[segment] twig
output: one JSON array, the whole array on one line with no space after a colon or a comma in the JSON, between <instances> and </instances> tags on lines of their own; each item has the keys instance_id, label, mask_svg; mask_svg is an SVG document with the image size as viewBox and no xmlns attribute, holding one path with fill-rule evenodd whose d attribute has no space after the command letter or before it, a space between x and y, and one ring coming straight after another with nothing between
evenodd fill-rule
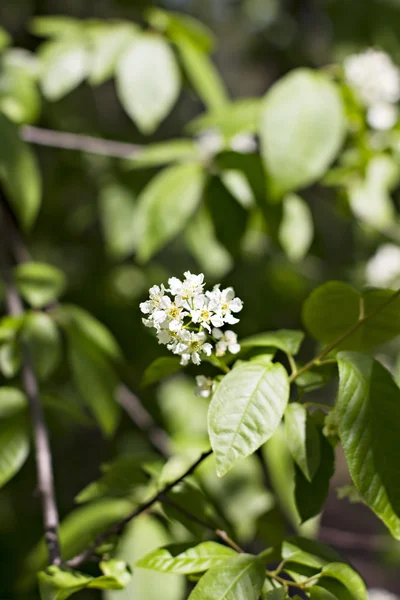
<instances>
[{"instance_id":1,"label":"twig","mask_svg":"<svg viewBox=\"0 0 400 600\"><path fill-rule=\"evenodd\" d=\"M374 552L386 549L388 546L388 539L386 535L372 534L370 535L361 533L344 531L342 530L323 526L320 530L320 538L334 546L345 549L354 550L363 550L371 552Z\"/></svg>"},{"instance_id":2,"label":"twig","mask_svg":"<svg viewBox=\"0 0 400 600\"><path fill-rule=\"evenodd\" d=\"M163 456L167 458L171 456L171 444L167 434L156 424L151 415L143 406L139 398L125 385L121 384L118 389L117 394L117 401L124 409L133 422L143 431L145 432L154 448L160 452Z\"/></svg>"},{"instance_id":3,"label":"twig","mask_svg":"<svg viewBox=\"0 0 400 600\"><path fill-rule=\"evenodd\" d=\"M105 532L96 537L92 545L81 553L66 562L67 567L75 568L79 566L92 556L96 549L111 537L122 533L128 523L141 514L146 511L163 498L168 492L194 472L197 467L208 457L213 453L211 449L202 454L183 474L173 481L165 486L162 490L153 495L148 501L138 506L135 510L122 520L112 526Z\"/></svg>"},{"instance_id":4,"label":"twig","mask_svg":"<svg viewBox=\"0 0 400 600\"><path fill-rule=\"evenodd\" d=\"M140 151L143 147L139 145L104 139L86 135L57 131L25 125L22 129L21 135L24 140L33 144L44 146L77 151L118 158L130 158Z\"/></svg>"},{"instance_id":5,"label":"twig","mask_svg":"<svg viewBox=\"0 0 400 600\"><path fill-rule=\"evenodd\" d=\"M44 538L47 546L50 564L61 564L61 552L58 534L59 519L55 496L51 454L48 433L37 380L32 361L28 348L23 345L23 360L21 371L23 387L28 400L32 423L35 449L38 490L41 498L44 529ZM2 252L2 269L4 276L7 313L12 316L19 317L24 314L24 306L12 278L9 265L6 260L7 250ZM8 243L8 248L11 244L9 238L10 230L7 226L2 210L1 219L3 243Z\"/></svg>"}]
</instances>

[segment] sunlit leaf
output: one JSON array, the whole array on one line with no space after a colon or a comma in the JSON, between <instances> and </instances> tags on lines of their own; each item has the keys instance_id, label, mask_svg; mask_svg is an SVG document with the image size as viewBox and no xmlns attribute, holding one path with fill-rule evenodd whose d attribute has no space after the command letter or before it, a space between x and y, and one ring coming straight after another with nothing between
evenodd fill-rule
<instances>
[{"instance_id":1,"label":"sunlit leaf","mask_svg":"<svg viewBox=\"0 0 400 600\"><path fill-rule=\"evenodd\" d=\"M43 379L48 378L56 368L61 358L61 337L57 327L52 319L46 313L32 313L26 315L22 331L22 338L30 350L36 373Z\"/></svg>"},{"instance_id":2,"label":"sunlit leaf","mask_svg":"<svg viewBox=\"0 0 400 600\"><path fill-rule=\"evenodd\" d=\"M91 58L89 72L89 82L93 85L98 85L104 82L113 75L119 58L125 50L138 34L140 30L132 23L109 23L99 22L94 24L90 23L88 29Z\"/></svg>"},{"instance_id":3,"label":"sunlit leaf","mask_svg":"<svg viewBox=\"0 0 400 600\"><path fill-rule=\"evenodd\" d=\"M288 354L295 355L297 354L304 338L304 333L296 330L287 330L284 329L280 330L257 334L239 341L242 348L261 347L266 347L271 346L279 349Z\"/></svg>"},{"instance_id":4,"label":"sunlit leaf","mask_svg":"<svg viewBox=\"0 0 400 600\"><path fill-rule=\"evenodd\" d=\"M210 541L205 542L193 547L182 548L182 545L168 546L164 548L159 548L140 559L136 564L136 566L157 571L181 574L199 573L207 570L210 568L222 565L227 559L236 555L235 551L227 547L217 543Z\"/></svg>"},{"instance_id":5,"label":"sunlit leaf","mask_svg":"<svg viewBox=\"0 0 400 600\"><path fill-rule=\"evenodd\" d=\"M77 36L47 42L41 46L39 56L41 63L40 77L42 90L45 97L52 101L57 101L77 87L85 79L89 72L90 58L87 46L81 36Z\"/></svg>"},{"instance_id":6,"label":"sunlit leaf","mask_svg":"<svg viewBox=\"0 0 400 600\"><path fill-rule=\"evenodd\" d=\"M293 194L289 194L283 201L283 217L278 234L279 240L288 258L294 262L302 260L307 253L311 245L314 234L312 215L308 206L300 196Z\"/></svg>"},{"instance_id":7,"label":"sunlit leaf","mask_svg":"<svg viewBox=\"0 0 400 600\"><path fill-rule=\"evenodd\" d=\"M27 459L29 452L29 436L26 422L23 418L17 417L9 417L1 421L0 440L0 488L4 486L21 468Z\"/></svg>"},{"instance_id":8,"label":"sunlit leaf","mask_svg":"<svg viewBox=\"0 0 400 600\"><path fill-rule=\"evenodd\" d=\"M320 440L318 432L314 423L305 407L298 403L290 403L285 412L285 428L288 446L294 460L297 464L308 481L312 480L318 468L320 461Z\"/></svg>"},{"instance_id":9,"label":"sunlit leaf","mask_svg":"<svg viewBox=\"0 0 400 600\"><path fill-rule=\"evenodd\" d=\"M64 274L57 268L47 263L31 262L27 262L17 266L14 271L16 283L20 292L26 301L34 308L40 308L57 300L64 290L66 284Z\"/></svg>"}]
</instances>

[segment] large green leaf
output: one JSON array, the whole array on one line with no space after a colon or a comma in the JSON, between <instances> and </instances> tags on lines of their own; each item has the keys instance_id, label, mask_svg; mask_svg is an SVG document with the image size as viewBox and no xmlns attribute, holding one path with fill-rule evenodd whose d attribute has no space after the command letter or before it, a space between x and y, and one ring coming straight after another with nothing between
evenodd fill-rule
<instances>
[{"instance_id":1,"label":"large green leaf","mask_svg":"<svg viewBox=\"0 0 400 600\"><path fill-rule=\"evenodd\" d=\"M322 570L323 579L318 581L319 585L323 586L324 578L334 579L342 584L350 594L353 600L367 600L367 592L366 587L362 579L355 570L348 565L343 563L335 563L335 562L324 566Z\"/></svg>"},{"instance_id":2,"label":"large green leaf","mask_svg":"<svg viewBox=\"0 0 400 600\"><path fill-rule=\"evenodd\" d=\"M24 321L22 332L22 339L27 345L30 350L36 372L42 380L49 377L57 366L61 357L61 337L57 327L52 319L46 313L36 313L32 312L27 315Z\"/></svg>"},{"instance_id":3,"label":"large green leaf","mask_svg":"<svg viewBox=\"0 0 400 600\"><path fill-rule=\"evenodd\" d=\"M338 89L324 74L306 69L298 69L284 77L268 91L261 117L260 132L263 158L269 179L271 194L278 199L284 194L312 184L322 176L338 153L344 138L345 126L344 110Z\"/></svg>"},{"instance_id":4,"label":"large green leaf","mask_svg":"<svg viewBox=\"0 0 400 600\"><path fill-rule=\"evenodd\" d=\"M157 571L170 573L183 574L199 573L207 570L213 567L221 566L228 559L236 555L236 552L228 547L222 545L215 542L204 542L193 547L182 548L182 545L169 546L162 548L158 548L142 558L136 564L136 566Z\"/></svg>"},{"instance_id":5,"label":"large green leaf","mask_svg":"<svg viewBox=\"0 0 400 600\"><path fill-rule=\"evenodd\" d=\"M320 461L320 441L318 432L314 423L308 412L304 406L298 403L290 403L287 407L285 413L285 427L288 446L294 460L308 481L312 480L318 468Z\"/></svg>"},{"instance_id":6,"label":"large green leaf","mask_svg":"<svg viewBox=\"0 0 400 600\"><path fill-rule=\"evenodd\" d=\"M169 241L176 236L196 210L201 198L205 180L205 175L202 167L197 164L184 164L170 167L153 178L140 195L138 206L138 217L140 224L140 234L138 257L143 262L148 260Z\"/></svg>"},{"instance_id":7,"label":"large green leaf","mask_svg":"<svg viewBox=\"0 0 400 600\"><path fill-rule=\"evenodd\" d=\"M40 208L42 189L41 178L35 156L30 149L20 138L18 129L5 115L0 113L0 135L2 142L0 146L0 179L4 185L11 206L22 226L28 228L32 225Z\"/></svg>"},{"instance_id":8,"label":"large green leaf","mask_svg":"<svg viewBox=\"0 0 400 600\"><path fill-rule=\"evenodd\" d=\"M297 354L304 338L304 333L296 330L288 330L283 329L274 331L257 334L240 341L242 348L261 347L272 347L277 348L288 354L295 355Z\"/></svg>"},{"instance_id":9,"label":"large green leaf","mask_svg":"<svg viewBox=\"0 0 400 600\"><path fill-rule=\"evenodd\" d=\"M372 315L356 332L341 342L338 348L344 350L367 350L391 339L400 334L400 297L396 298L380 311L374 314L380 307L385 305L394 293L390 290L369 290L361 294L349 285L339 281L331 281L315 289L303 304L303 321L310 334L319 341L328 344L337 340L352 327L356 325L360 318Z\"/></svg>"},{"instance_id":10,"label":"large green leaf","mask_svg":"<svg viewBox=\"0 0 400 600\"><path fill-rule=\"evenodd\" d=\"M189 597L190 600L237 600L241 599L252 600L257 600L260 594L263 583L265 579L265 566L262 560L250 555L243 554L234 557L230 559L223 564L210 569L201 579Z\"/></svg>"},{"instance_id":11,"label":"large green leaf","mask_svg":"<svg viewBox=\"0 0 400 600\"><path fill-rule=\"evenodd\" d=\"M59 15L50 15L46 16L36 17L31 20L29 29L34 34L38 36L51 38L53 37L57 38L74 36L82 33L82 21L71 17Z\"/></svg>"},{"instance_id":12,"label":"large green leaf","mask_svg":"<svg viewBox=\"0 0 400 600\"><path fill-rule=\"evenodd\" d=\"M29 453L29 437L25 421L18 417L9 417L6 419L1 419L0 442L0 488L6 484L20 469L24 463Z\"/></svg>"},{"instance_id":13,"label":"large green leaf","mask_svg":"<svg viewBox=\"0 0 400 600\"><path fill-rule=\"evenodd\" d=\"M356 353L344 352L338 355L340 381L337 411L339 418L339 431L343 448L353 481L366 503L388 527L395 538L400 540L400 494L399 473L400 455L397 426L400 421L400 390L389 373L381 364L370 357Z\"/></svg>"},{"instance_id":14,"label":"large green leaf","mask_svg":"<svg viewBox=\"0 0 400 600\"><path fill-rule=\"evenodd\" d=\"M40 75L42 90L45 97L52 101L58 100L70 92L80 84L88 75L90 62L90 56L86 44L79 35L47 42L42 45L40 49L39 56L41 63Z\"/></svg>"},{"instance_id":15,"label":"large green leaf","mask_svg":"<svg viewBox=\"0 0 400 600\"><path fill-rule=\"evenodd\" d=\"M140 30L132 23L118 23L96 22L89 24L88 30L89 38L89 44L91 57L89 71L89 82L93 85L99 85L111 77L114 73L119 58L129 45L135 38Z\"/></svg>"},{"instance_id":16,"label":"large green leaf","mask_svg":"<svg viewBox=\"0 0 400 600\"><path fill-rule=\"evenodd\" d=\"M64 275L60 270L53 266L46 263L34 262L27 262L17 266L14 271L16 283L21 294L30 305L35 308L40 308L57 300L64 290L66 284Z\"/></svg>"},{"instance_id":17,"label":"large green leaf","mask_svg":"<svg viewBox=\"0 0 400 600\"><path fill-rule=\"evenodd\" d=\"M220 477L230 470L236 461L250 455L273 435L281 420L289 398L289 385L287 373L283 366L279 364L271 364L263 365L247 363L239 366L226 375L219 385L210 404L208 419L210 439L216 460L217 472Z\"/></svg>"},{"instance_id":18,"label":"large green leaf","mask_svg":"<svg viewBox=\"0 0 400 600\"><path fill-rule=\"evenodd\" d=\"M342 557L334 550L328 546L318 541L296 536L291 536L282 543L282 558L287 562L305 566L319 570L326 565L333 562L337 563L343 561Z\"/></svg>"},{"instance_id":19,"label":"large green leaf","mask_svg":"<svg viewBox=\"0 0 400 600\"><path fill-rule=\"evenodd\" d=\"M179 69L174 55L168 43L160 36L154 33L146 33L137 37L123 54L118 63L116 75L117 91L121 102L126 112L134 121L142 132L146 134L152 133L171 110L176 101L179 94L181 82Z\"/></svg>"}]
</instances>

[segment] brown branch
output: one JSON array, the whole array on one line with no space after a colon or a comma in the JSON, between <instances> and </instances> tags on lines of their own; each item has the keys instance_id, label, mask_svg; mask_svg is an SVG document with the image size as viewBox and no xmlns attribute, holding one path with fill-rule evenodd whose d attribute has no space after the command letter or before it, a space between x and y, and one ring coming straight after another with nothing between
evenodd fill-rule
<instances>
[{"instance_id":1,"label":"brown branch","mask_svg":"<svg viewBox=\"0 0 400 600\"><path fill-rule=\"evenodd\" d=\"M104 139L86 135L57 131L26 125L21 129L21 137L26 141L33 144L44 146L83 152L100 155L118 158L130 158L142 150L142 146L139 145Z\"/></svg>"},{"instance_id":2,"label":"brown branch","mask_svg":"<svg viewBox=\"0 0 400 600\"><path fill-rule=\"evenodd\" d=\"M55 496L51 455L48 432L44 416L43 406L41 402L39 388L31 356L27 347L23 345L23 360L21 372L23 387L27 397L31 416L35 451L38 488L41 499L44 529L44 538L47 546L50 564L61 564L61 552L58 534L59 519ZM24 307L12 277L11 268L6 259L12 243L9 229L3 211L0 215L3 243L6 247L1 253L2 270L5 283L5 296L7 312L10 316L21 317L24 313Z\"/></svg>"},{"instance_id":3,"label":"brown branch","mask_svg":"<svg viewBox=\"0 0 400 600\"><path fill-rule=\"evenodd\" d=\"M85 550L80 554L67 561L66 565L71 568L75 568L79 566L90 558L99 546L115 535L120 535L128 524L135 518L150 508L156 503L160 501L171 490L194 472L199 465L208 457L213 453L211 449L202 454L183 474L173 481L165 486L162 490L153 495L148 501L140 505L124 519L113 525L105 532L96 537L92 545Z\"/></svg>"}]
</instances>

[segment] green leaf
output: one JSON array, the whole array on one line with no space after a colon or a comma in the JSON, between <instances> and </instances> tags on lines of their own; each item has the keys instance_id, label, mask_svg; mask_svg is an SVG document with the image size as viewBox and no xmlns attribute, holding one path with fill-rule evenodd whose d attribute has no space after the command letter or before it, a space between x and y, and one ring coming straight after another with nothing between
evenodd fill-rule
<instances>
[{"instance_id":1,"label":"green leaf","mask_svg":"<svg viewBox=\"0 0 400 600\"><path fill-rule=\"evenodd\" d=\"M230 169L224 171L220 174L221 180L231 194L239 203L243 208L248 209L254 206L255 202L253 191L249 183L245 174L238 170Z\"/></svg>"},{"instance_id":2,"label":"green leaf","mask_svg":"<svg viewBox=\"0 0 400 600\"><path fill-rule=\"evenodd\" d=\"M297 69L279 80L267 93L261 117L260 133L263 157L269 180L271 194L278 199L286 193L312 184L322 176L336 156L343 142L345 131L345 119L343 105L338 89L324 74L306 69Z\"/></svg>"},{"instance_id":3,"label":"green leaf","mask_svg":"<svg viewBox=\"0 0 400 600\"><path fill-rule=\"evenodd\" d=\"M121 456L111 463L102 466L103 476L99 479L91 483L78 494L74 500L78 503L83 503L106 496L111 497L131 497L135 491L136 488L147 484L149 479L141 467L140 462L137 456Z\"/></svg>"},{"instance_id":4,"label":"green leaf","mask_svg":"<svg viewBox=\"0 0 400 600\"><path fill-rule=\"evenodd\" d=\"M69 37L81 33L82 22L80 20L65 16L52 15L50 16L36 17L31 20L29 29L34 34L41 37Z\"/></svg>"},{"instance_id":5,"label":"green leaf","mask_svg":"<svg viewBox=\"0 0 400 600\"><path fill-rule=\"evenodd\" d=\"M64 424L66 419L71 420L78 425L86 427L94 427L94 422L87 414L85 410L76 402L72 401L68 396L45 393L41 393L41 399L46 412L54 415L57 420L63 424Z\"/></svg>"},{"instance_id":6,"label":"green leaf","mask_svg":"<svg viewBox=\"0 0 400 600\"><path fill-rule=\"evenodd\" d=\"M297 536L293 536L282 542L282 557L285 561L313 568L319 570L326 565L333 562L343 562L342 557L334 550L328 546L318 541Z\"/></svg>"},{"instance_id":7,"label":"green leaf","mask_svg":"<svg viewBox=\"0 0 400 600\"><path fill-rule=\"evenodd\" d=\"M1 421L0 440L0 489L18 472L25 462L29 453L29 437L26 425L25 420L18 417L9 417Z\"/></svg>"},{"instance_id":8,"label":"green leaf","mask_svg":"<svg viewBox=\"0 0 400 600\"><path fill-rule=\"evenodd\" d=\"M0 418L1 420L19 413L27 407L27 399L25 395L22 391L18 389L13 387L4 386L0 388Z\"/></svg>"},{"instance_id":9,"label":"green leaf","mask_svg":"<svg viewBox=\"0 0 400 600\"><path fill-rule=\"evenodd\" d=\"M0 113L0 135L2 142L0 146L0 179L5 187L7 197L18 220L26 230L32 226L40 207L42 190L41 179L35 156L27 144L21 140L17 127L4 115Z\"/></svg>"},{"instance_id":10,"label":"green leaf","mask_svg":"<svg viewBox=\"0 0 400 600\"><path fill-rule=\"evenodd\" d=\"M74 382L82 398L90 408L105 435L112 436L118 425L120 413L120 409L115 396L118 383L118 378L111 364L99 351L97 347L77 332L73 332L70 328L68 335L68 357Z\"/></svg>"},{"instance_id":11,"label":"green leaf","mask_svg":"<svg viewBox=\"0 0 400 600\"><path fill-rule=\"evenodd\" d=\"M156 29L166 32L169 37L173 40L177 37L186 37L197 47L201 50L208 53L213 49L214 43L214 36L211 30L203 23L189 15L184 14L171 11L167 11L157 8L152 7L147 10L145 15L150 25Z\"/></svg>"},{"instance_id":12,"label":"green leaf","mask_svg":"<svg viewBox=\"0 0 400 600\"><path fill-rule=\"evenodd\" d=\"M228 560L223 564L210 569L200 580L193 591L190 595L189 600L237 600L241 598L248 600L258 600L265 577L265 566L262 560L250 555L243 554L232 558Z\"/></svg>"},{"instance_id":13,"label":"green leaf","mask_svg":"<svg viewBox=\"0 0 400 600\"><path fill-rule=\"evenodd\" d=\"M400 539L400 489L398 477L398 467L400 459L397 440L397 424L400 418L400 390L389 373L381 364L370 357L355 353L345 352L339 354L339 376L340 380L337 412L339 419L339 433L351 476L356 487L367 504L386 525L396 539Z\"/></svg>"},{"instance_id":14,"label":"green leaf","mask_svg":"<svg viewBox=\"0 0 400 600\"><path fill-rule=\"evenodd\" d=\"M201 115L190 122L186 129L193 133L199 133L204 130L211 129L219 129L223 135L230 137L242 133L254 134L258 132L259 123L262 105L261 99L257 98L247 98L243 99L238 99L226 105Z\"/></svg>"},{"instance_id":15,"label":"green leaf","mask_svg":"<svg viewBox=\"0 0 400 600\"><path fill-rule=\"evenodd\" d=\"M279 364L269 364L264 366L250 363L245 363L234 369L221 381L210 403L208 419L210 440L216 458L217 474L221 476L228 472L236 461L251 454L271 437L281 421L284 412L289 398L289 384L286 370Z\"/></svg>"},{"instance_id":16,"label":"green leaf","mask_svg":"<svg viewBox=\"0 0 400 600\"><path fill-rule=\"evenodd\" d=\"M304 333L300 331L282 329L274 331L258 334L251 336L240 341L241 347L243 348L260 347L267 347L271 346L277 348L290 355L297 355L304 337Z\"/></svg>"},{"instance_id":17,"label":"green leaf","mask_svg":"<svg viewBox=\"0 0 400 600\"><path fill-rule=\"evenodd\" d=\"M116 340L112 334L105 325L96 319L92 314L80 307L70 304L58 305L55 310L55 314L67 328L71 327L87 340L95 345L100 352L109 358L116 361L121 359L122 353Z\"/></svg>"},{"instance_id":18,"label":"green leaf","mask_svg":"<svg viewBox=\"0 0 400 600\"><path fill-rule=\"evenodd\" d=\"M295 482L295 499L297 508L302 521L305 522L320 513L328 495L329 491L330 480L334 472L334 451L329 441L320 433L320 445L321 461L311 482L308 480L296 465Z\"/></svg>"},{"instance_id":19,"label":"green leaf","mask_svg":"<svg viewBox=\"0 0 400 600\"><path fill-rule=\"evenodd\" d=\"M41 102L40 96L36 81L36 75L30 65L35 63L35 57L26 50L18 49L12 49L1 57L0 88L0 110L6 114L9 119L17 123L30 123L35 121L39 115Z\"/></svg>"},{"instance_id":20,"label":"green leaf","mask_svg":"<svg viewBox=\"0 0 400 600\"><path fill-rule=\"evenodd\" d=\"M223 82L217 70L207 54L200 49L190 40L185 36L175 36L174 41L177 47L188 78L197 93L205 105L210 110L217 110L221 109L228 104L228 96Z\"/></svg>"},{"instance_id":21,"label":"green leaf","mask_svg":"<svg viewBox=\"0 0 400 600\"><path fill-rule=\"evenodd\" d=\"M144 134L151 134L168 114L174 105L179 95L181 83L179 70L174 54L166 41L159 35L152 33L145 33L138 37L123 54L118 63L116 74L117 93L124 109Z\"/></svg>"},{"instance_id":22,"label":"green leaf","mask_svg":"<svg viewBox=\"0 0 400 600\"><path fill-rule=\"evenodd\" d=\"M157 382L162 379L179 371L182 369L179 358L173 357L160 357L155 360L149 365L145 371L140 385L144 387Z\"/></svg>"},{"instance_id":23,"label":"green leaf","mask_svg":"<svg viewBox=\"0 0 400 600\"><path fill-rule=\"evenodd\" d=\"M336 580L343 584L350 593L353 600L367 600L367 592L366 587L363 581L356 571L352 569L349 565L341 563L332 563L323 567L322 572L323 577L331 578ZM319 581L319 585L321 585L322 581Z\"/></svg>"},{"instance_id":24,"label":"green leaf","mask_svg":"<svg viewBox=\"0 0 400 600\"><path fill-rule=\"evenodd\" d=\"M139 241L138 259L143 262L147 261L168 242L174 238L183 228L195 211L201 199L205 180L205 176L202 166L195 164L183 164L176 166L169 167L153 178L140 195L138 203L138 213L137 217L140 223L139 229L141 233Z\"/></svg>"},{"instance_id":25,"label":"green leaf","mask_svg":"<svg viewBox=\"0 0 400 600\"><path fill-rule=\"evenodd\" d=\"M88 75L90 62L90 56L86 45L81 36L74 36L47 42L40 47L39 56L41 62L40 77L41 85L44 96L49 100L56 101L69 93L74 89L79 86Z\"/></svg>"},{"instance_id":26,"label":"green leaf","mask_svg":"<svg viewBox=\"0 0 400 600\"><path fill-rule=\"evenodd\" d=\"M10 35L3 27L0 27L0 51L1 51L12 43L12 39Z\"/></svg>"},{"instance_id":27,"label":"green leaf","mask_svg":"<svg viewBox=\"0 0 400 600\"><path fill-rule=\"evenodd\" d=\"M285 412L285 427L288 446L294 460L308 481L312 480L317 470L320 463L320 440L318 432L314 423L306 408L302 405L298 403L289 403Z\"/></svg>"},{"instance_id":28,"label":"green leaf","mask_svg":"<svg viewBox=\"0 0 400 600\"><path fill-rule=\"evenodd\" d=\"M362 315L366 317L376 311L387 303L394 294L392 290L369 290L361 294L349 285L341 282L331 281L315 289L303 305L303 322L310 333L319 341L327 344L337 340L352 327L356 325ZM395 298L389 305L367 320L358 330L339 345L336 349L347 350L368 350L393 338L400 334L400 298Z\"/></svg>"},{"instance_id":29,"label":"green leaf","mask_svg":"<svg viewBox=\"0 0 400 600\"><path fill-rule=\"evenodd\" d=\"M20 347L16 340L11 340L4 343L0 346L0 372L7 378L13 378L18 372L20 368L21 364L21 352Z\"/></svg>"},{"instance_id":30,"label":"green leaf","mask_svg":"<svg viewBox=\"0 0 400 600\"><path fill-rule=\"evenodd\" d=\"M318 586L314 586L309 590L309 595L311 600L340 600L338 597L327 590Z\"/></svg>"},{"instance_id":31,"label":"green leaf","mask_svg":"<svg viewBox=\"0 0 400 600\"><path fill-rule=\"evenodd\" d=\"M66 283L64 274L57 268L46 263L36 262L29 262L18 265L14 270L15 280L21 294L28 303L35 308L41 308L57 300L64 290Z\"/></svg>"},{"instance_id":32,"label":"green leaf","mask_svg":"<svg viewBox=\"0 0 400 600\"><path fill-rule=\"evenodd\" d=\"M283 201L283 216L278 235L280 243L289 259L293 262L299 262L305 257L313 241L314 233L313 221L311 212L305 201L300 196L293 194L289 194Z\"/></svg>"},{"instance_id":33,"label":"green leaf","mask_svg":"<svg viewBox=\"0 0 400 600\"><path fill-rule=\"evenodd\" d=\"M115 259L123 259L132 254L135 248L137 236L136 219L136 198L130 189L116 182L102 186L99 195L99 207L100 217L106 248L110 256Z\"/></svg>"},{"instance_id":34,"label":"green leaf","mask_svg":"<svg viewBox=\"0 0 400 600\"><path fill-rule=\"evenodd\" d=\"M169 573L184 574L184 575L206 571L211 568L221 566L228 559L236 555L235 551L227 547L217 543L211 541L201 543L194 547L188 547L183 550L181 545L168 546L164 548L158 548L140 559L135 566L157 571Z\"/></svg>"},{"instance_id":35,"label":"green leaf","mask_svg":"<svg viewBox=\"0 0 400 600\"><path fill-rule=\"evenodd\" d=\"M134 568L132 579L123 591L115 592L107 591L105 595L106 600L130 600L134 599L157 600L183 600L185 596L185 583L183 577L174 574L164 573L159 573L140 568ZM136 519L129 525L122 538L117 551L117 557L133 565L141 558L156 548L167 544L171 541L166 529L154 517L143 515Z\"/></svg>"},{"instance_id":36,"label":"green leaf","mask_svg":"<svg viewBox=\"0 0 400 600\"><path fill-rule=\"evenodd\" d=\"M52 319L46 313L35 313L31 312L26 316L22 330L22 340L27 345L30 350L36 372L43 381L50 376L58 365L61 358L61 338L57 327Z\"/></svg>"},{"instance_id":37,"label":"green leaf","mask_svg":"<svg viewBox=\"0 0 400 600\"><path fill-rule=\"evenodd\" d=\"M195 159L198 154L197 146L192 140L186 139L174 139L164 142L159 142L151 144L135 153L131 160L130 165L133 169L141 168L156 167L175 162L182 162Z\"/></svg>"},{"instance_id":38,"label":"green leaf","mask_svg":"<svg viewBox=\"0 0 400 600\"><path fill-rule=\"evenodd\" d=\"M284 588L275 588L277 589L272 589L268 591L262 596L263 600L284 600L288 597L285 592Z\"/></svg>"},{"instance_id":39,"label":"green leaf","mask_svg":"<svg viewBox=\"0 0 400 600\"><path fill-rule=\"evenodd\" d=\"M123 53L132 42L138 35L139 29L132 23L114 23L97 22L89 24L88 30L90 51L91 56L88 81L93 85L100 85L110 78L114 73L119 59Z\"/></svg>"}]
</instances>

